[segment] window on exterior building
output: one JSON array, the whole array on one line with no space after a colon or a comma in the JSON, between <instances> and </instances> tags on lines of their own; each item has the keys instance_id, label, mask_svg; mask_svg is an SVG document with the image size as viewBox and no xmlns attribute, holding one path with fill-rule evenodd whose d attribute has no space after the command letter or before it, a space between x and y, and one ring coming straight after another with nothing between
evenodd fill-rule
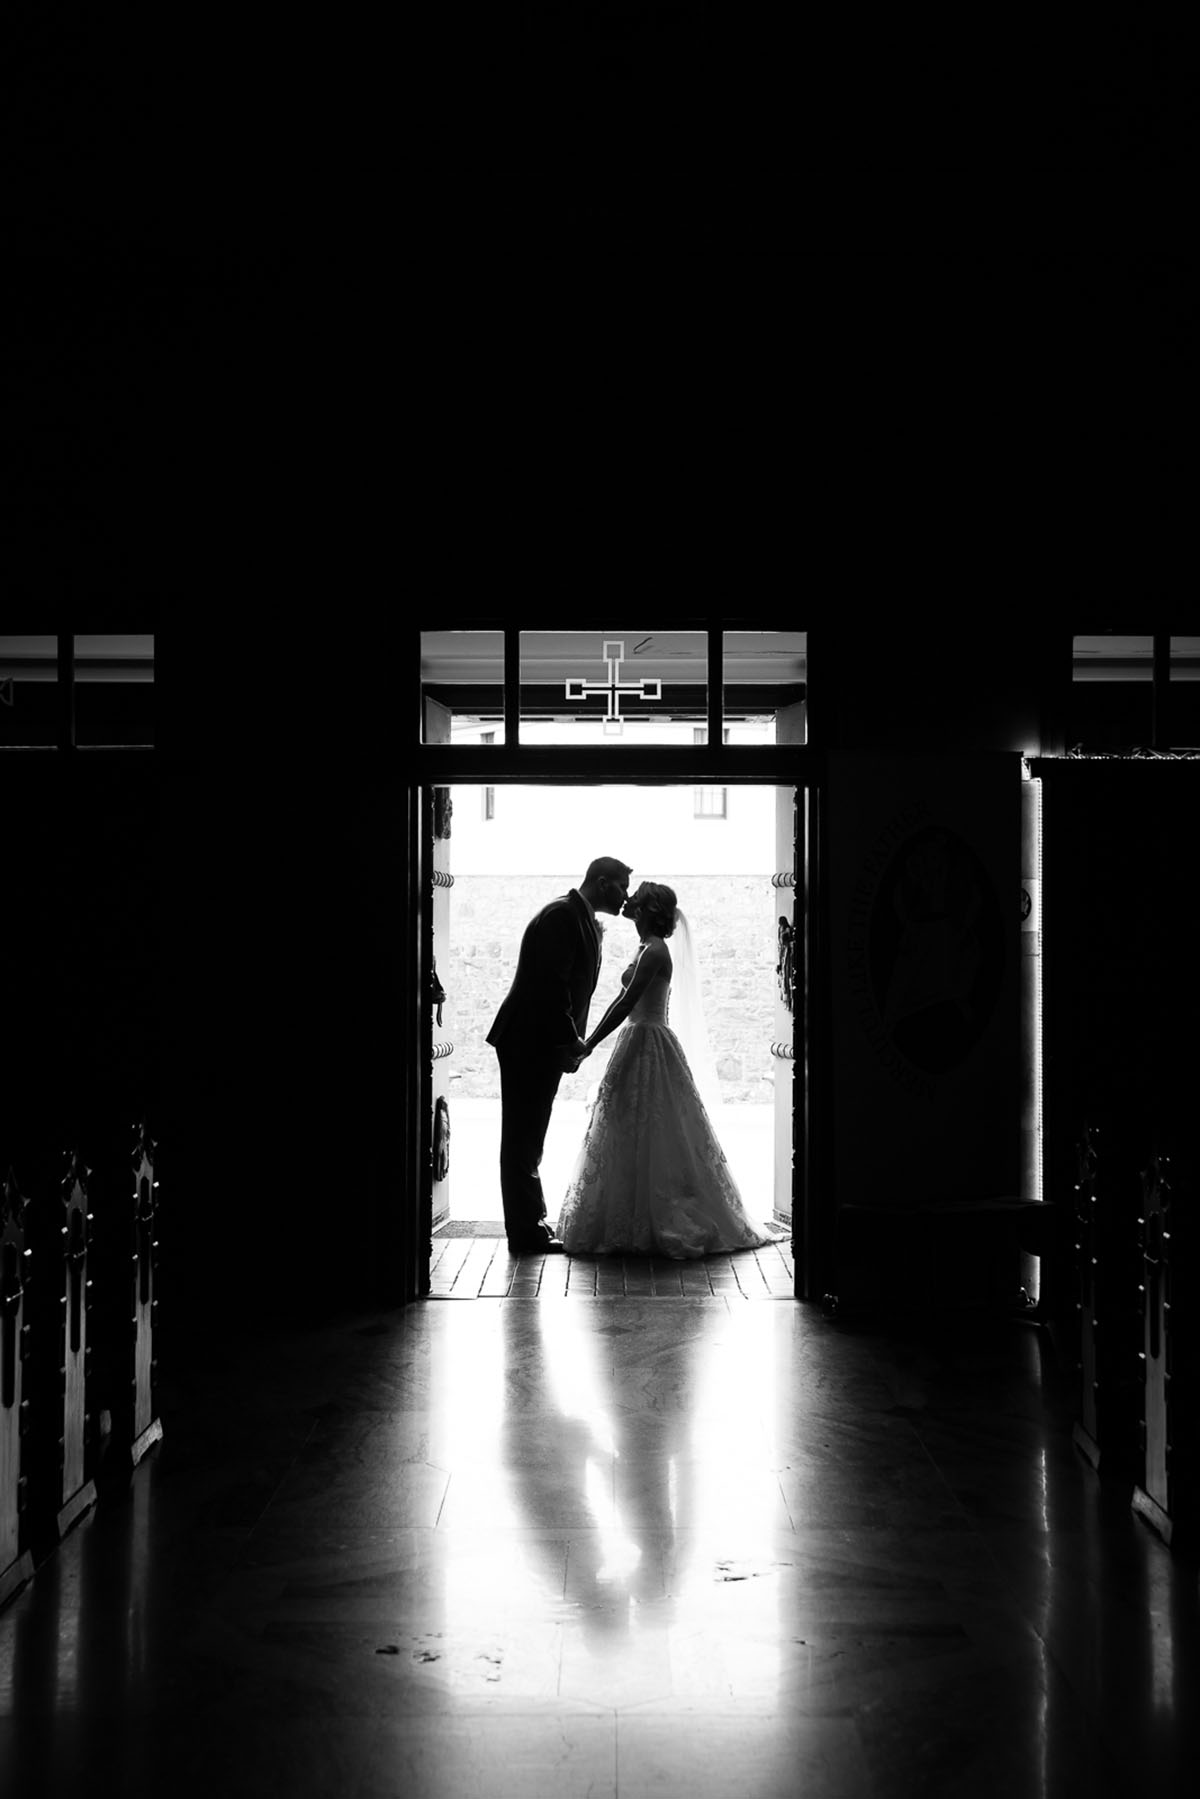
<instances>
[{"instance_id":1,"label":"window on exterior building","mask_svg":"<svg viewBox=\"0 0 1200 1799\"><path fill-rule=\"evenodd\" d=\"M482 816L485 821L495 820L495 786L485 786L482 790ZM486 745L490 745L495 743L496 732L488 730L480 732L480 743Z\"/></svg>"},{"instance_id":2,"label":"window on exterior building","mask_svg":"<svg viewBox=\"0 0 1200 1799\"><path fill-rule=\"evenodd\" d=\"M727 817L727 788L723 787L699 787L694 790L694 818L718 818L723 819ZM707 743L707 727L693 727L693 739L696 746ZM729 728L724 728L723 741L729 743Z\"/></svg>"},{"instance_id":3,"label":"window on exterior building","mask_svg":"<svg viewBox=\"0 0 1200 1799\"><path fill-rule=\"evenodd\" d=\"M727 814L727 789L723 787L705 787L694 789L694 816L698 818L725 818Z\"/></svg>"}]
</instances>

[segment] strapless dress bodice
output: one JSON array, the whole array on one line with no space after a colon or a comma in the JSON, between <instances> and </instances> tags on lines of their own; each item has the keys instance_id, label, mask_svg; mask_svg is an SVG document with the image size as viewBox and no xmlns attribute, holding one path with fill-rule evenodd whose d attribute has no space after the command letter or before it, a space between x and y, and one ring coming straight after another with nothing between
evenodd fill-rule
<instances>
[{"instance_id":1,"label":"strapless dress bodice","mask_svg":"<svg viewBox=\"0 0 1200 1799\"><path fill-rule=\"evenodd\" d=\"M636 1024L668 1025L668 1005L670 986L670 974L657 976L651 980L630 1012L628 1022Z\"/></svg>"}]
</instances>

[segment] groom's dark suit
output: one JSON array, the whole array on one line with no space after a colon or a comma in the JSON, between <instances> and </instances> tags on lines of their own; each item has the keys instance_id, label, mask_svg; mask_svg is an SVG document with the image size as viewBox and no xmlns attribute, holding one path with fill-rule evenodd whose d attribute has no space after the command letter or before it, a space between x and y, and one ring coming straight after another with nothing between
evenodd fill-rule
<instances>
[{"instance_id":1,"label":"groom's dark suit","mask_svg":"<svg viewBox=\"0 0 1200 1799\"><path fill-rule=\"evenodd\" d=\"M501 1076L502 1114L500 1163L503 1207L508 1241L528 1247L545 1222L546 1208L538 1171L553 1103L564 1069L564 1056L586 1032L589 1007L598 980L601 956L600 931L590 907L574 888L568 894L550 902L530 921L523 936L514 980L486 1039L497 1051Z\"/></svg>"}]
</instances>

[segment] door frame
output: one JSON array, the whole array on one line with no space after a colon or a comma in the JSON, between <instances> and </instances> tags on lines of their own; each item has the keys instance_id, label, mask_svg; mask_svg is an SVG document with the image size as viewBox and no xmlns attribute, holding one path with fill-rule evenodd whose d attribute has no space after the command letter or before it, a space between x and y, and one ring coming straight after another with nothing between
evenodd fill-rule
<instances>
[{"instance_id":1,"label":"door frame","mask_svg":"<svg viewBox=\"0 0 1200 1799\"><path fill-rule=\"evenodd\" d=\"M762 771L731 784L790 788L796 793L796 831L793 856L794 894L802 928L798 934L797 1003L793 1018L796 1073L793 1078L792 1177L792 1237L796 1298L819 1299L833 1283L827 1255L831 1234L821 1198L830 1190L818 1173L829 1151L821 1121L829 1114L821 1102L829 1054L821 1048L827 1013L821 919L819 826L821 815L816 765L806 750L792 748L771 776ZM623 761L618 771L602 749L564 770L561 759L552 778L548 771L512 773L487 766L487 783L454 769L454 778L422 785L416 793L421 840L419 855L410 859L413 912L408 942L416 948L416 995L429 995L433 971L433 789L437 786L475 785L568 786L653 786L730 784L725 767L718 783L703 763L655 777L650 750L639 752L638 779ZM415 1102L417 1190L413 1215L414 1278L406 1299L428 1294L432 1225L433 1005L420 1002Z\"/></svg>"},{"instance_id":2,"label":"door frame","mask_svg":"<svg viewBox=\"0 0 1200 1799\"><path fill-rule=\"evenodd\" d=\"M829 1068L827 973L823 949L821 832L825 758L811 744L741 745L725 743L720 628L708 628L708 725L705 743L679 746L525 745L519 737L521 628L504 628L506 742L484 746L415 744L406 757L409 835L405 960L417 976L409 990L419 1010L405 1093L406 1171L399 1300L403 1303L429 1293L432 1222L432 1007L426 1003L431 989L433 945L433 788L459 786L761 786L794 788L797 797L793 871L797 900L803 895L803 1002L793 1019L802 1081L793 1101L793 1189L792 1234L796 1298L817 1299L831 1286L832 1219L824 1217L833 1191L821 1173L828 1165L826 1086ZM422 720L424 695L418 657L414 718Z\"/></svg>"}]
</instances>

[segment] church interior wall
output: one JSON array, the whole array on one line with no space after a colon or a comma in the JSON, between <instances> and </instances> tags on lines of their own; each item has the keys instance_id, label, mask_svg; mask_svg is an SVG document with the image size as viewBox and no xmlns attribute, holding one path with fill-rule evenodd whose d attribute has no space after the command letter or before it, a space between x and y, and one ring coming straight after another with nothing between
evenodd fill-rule
<instances>
[{"instance_id":1,"label":"church interior wall","mask_svg":"<svg viewBox=\"0 0 1200 1799\"><path fill-rule=\"evenodd\" d=\"M372 730L369 688L360 698L364 736L349 728L312 731L297 670L273 671L267 658L223 696L224 751L187 750L189 703L193 725L204 709L182 679L163 714L169 743L155 754L154 798L117 787L68 817L29 763L7 762L8 916L17 923L6 984L20 1028L7 1034L7 1144L41 1114L59 1120L112 1099L111 1118L154 1098L162 1133L164 1290L177 1292L179 1319L258 1312L301 1319L378 1295L383 1260L413 1177L406 1096L417 1045L405 994L406 847L390 721ZM1121 940L1124 977L1135 986L1156 953L1151 929L1170 868L1184 869L1193 845L1164 800L1155 860L1125 851L1117 826L1098 841L1114 872L1110 891L1137 894L1144 928ZM1001 717L1006 683L1015 683L1010 722L983 747L1015 756L1061 643L1034 643L1023 670L1010 661L998 677L991 717ZM1179 985L1155 976L1141 1029L1157 1034L1180 1093L1196 1064L1188 1009L1168 1001ZM854 727L844 699L852 664L837 678L836 641L825 674L843 739ZM1182 877L1173 889L1179 966L1191 966ZM1118 1026L1094 1006L1088 1041L1099 1059ZM952 657L944 645L919 682L926 696L941 690ZM887 703L899 737L894 755L916 754L894 694ZM952 762L959 746L943 713L941 751ZM883 704L889 682L865 672L864 689ZM1081 909L1099 903L1085 882L1074 896ZM1065 1041L1056 1023L1047 1046L1052 1060ZM867 733L872 744L887 735L878 716Z\"/></svg>"}]
</instances>

